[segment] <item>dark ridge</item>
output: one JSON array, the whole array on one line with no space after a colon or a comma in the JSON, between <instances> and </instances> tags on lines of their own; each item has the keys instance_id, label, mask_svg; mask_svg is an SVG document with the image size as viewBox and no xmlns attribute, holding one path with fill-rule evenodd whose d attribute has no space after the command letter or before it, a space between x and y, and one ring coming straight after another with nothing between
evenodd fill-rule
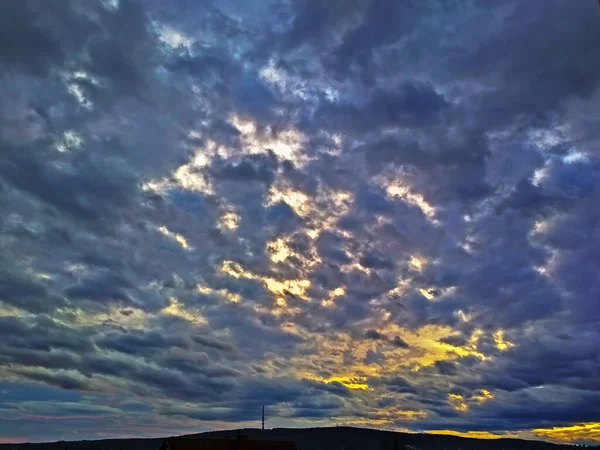
<instances>
[{"instance_id":1,"label":"dark ridge","mask_svg":"<svg viewBox=\"0 0 600 450\"><path fill-rule=\"evenodd\" d=\"M179 436L186 439L202 438L207 439L216 439L235 438L239 433L251 439L292 441L298 450L562 450L573 450L573 445L510 438L494 439L469 438L443 435L403 433L355 427L326 427L324 428L278 428L263 430L251 428L208 432ZM85 441L63 441L47 443L0 444L0 450L158 450L164 438L152 438L150 439L116 439Z\"/></svg>"}]
</instances>

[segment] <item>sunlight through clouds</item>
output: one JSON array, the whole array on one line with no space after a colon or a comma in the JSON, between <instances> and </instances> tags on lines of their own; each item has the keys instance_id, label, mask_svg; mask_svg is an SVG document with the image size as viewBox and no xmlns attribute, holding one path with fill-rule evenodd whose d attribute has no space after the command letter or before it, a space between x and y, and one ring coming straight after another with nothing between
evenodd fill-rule
<instances>
[{"instance_id":1,"label":"sunlight through clouds","mask_svg":"<svg viewBox=\"0 0 600 450\"><path fill-rule=\"evenodd\" d=\"M240 216L232 211L228 211L221 215L219 222L219 228L229 231L234 231L238 229L240 221Z\"/></svg>"},{"instance_id":2,"label":"sunlight through clouds","mask_svg":"<svg viewBox=\"0 0 600 450\"><path fill-rule=\"evenodd\" d=\"M536 437L550 439L557 442L600 441L600 422L587 422L568 426L545 428L537 428L532 430Z\"/></svg>"},{"instance_id":3,"label":"sunlight through clouds","mask_svg":"<svg viewBox=\"0 0 600 450\"><path fill-rule=\"evenodd\" d=\"M276 305L283 308L287 306L287 302L285 298L288 294L306 301L311 301L306 295L307 289L312 285L309 279L278 279L270 277L262 277L244 269L241 265L232 261L224 261L220 269L224 273L235 278L243 278L257 280L263 283L272 294L276 296Z\"/></svg>"},{"instance_id":4,"label":"sunlight through clouds","mask_svg":"<svg viewBox=\"0 0 600 450\"><path fill-rule=\"evenodd\" d=\"M496 345L497 348L502 351L505 351L512 347L514 347L514 343L505 340L504 335L504 330L498 330L493 333L493 335L494 341Z\"/></svg>"},{"instance_id":5,"label":"sunlight through clouds","mask_svg":"<svg viewBox=\"0 0 600 450\"><path fill-rule=\"evenodd\" d=\"M448 402L451 407L456 411L463 413L468 411L469 407L465 400L463 396L458 394L449 394L448 397Z\"/></svg>"},{"instance_id":6,"label":"sunlight through clouds","mask_svg":"<svg viewBox=\"0 0 600 450\"><path fill-rule=\"evenodd\" d=\"M207 325L207 319L201 315L199 311L192 310L187 308L174 297L170 297L170 301L168 306L161 310L161 314L169 316L173 316L181 318L193 324L198 325Z\"/></svg>"},{"instance_id":7,"label":"sunlight through clouds","mask_svg":"<svg viewBox=\"0 0 600 450\"><path fill-rule=\"evenodd\" d=\"M164 2L157 0L0 1L0 35L9 44L0 54L0 359L0 440L60 440L121 436L150 437L254 425L264 403L271 427L345 425L484 438L513 437L573 443L598 442L600 343L599 281L600 165L597 108L600 92L600 45L600 33L596 2L523 1L489 2L284 1Z\"/></svg>"},{"instance_id":8,"label":"sunlight through clouds","mask_svg":"<svg viewBox=\"0 0 600 450\"><path fill-rule=\"evenodd\" d=\"M187 250L191 250L186 239L183 235L169 231L165 226L162 226L158 228L158 231L165 236L175 241L183 248Z\"/></svg>"},{"instance_id":9,"label":"sunlight through clouds","mask_svg":"<svg viewBox=\"0 0 600 450\"><path fill-rule=\"evenodd\" d=\"M238 294L230 292L225 289L219 289L217 290L199 282L196 287L197 292L207 295L214 295L222 299L224 299L228 302L235 303L240 303L242 300L242 296Z\"/></svg>"},{"instance_id":10,"label":"sunlight through clouds","mask_svg":"<svg viewBox=\"0 0 600 450\"><path fill-rule=\"evenodd\" d=\"M391 197L397 197L402 199L407 202L416 206L435 224L439 223L435 218L436 210L431 204L427 203L421 194L413 192L410 187L402 183L401 181L392 179L388 180L382 179L380 182Z\"/></svg>"},{"instance_id":11,"label":"sunlight through clouds","mask_svg":"<svg viewBox=\"0 0 600 450\"><path fill-rule=\"evenodd\" d=\"M245 120L234 114L229 119L232 126L239 130L241 134L241 139L244 152L248 154L261 154L268 150L272 150L277 156L285 160L289 160L301 167L309 161L303 151L304 138L299 132L293 129L288 129L275 132L273 130L269 130L262 132L258 130L256 124L249 120Z\"/></svg>"}]
</instances>

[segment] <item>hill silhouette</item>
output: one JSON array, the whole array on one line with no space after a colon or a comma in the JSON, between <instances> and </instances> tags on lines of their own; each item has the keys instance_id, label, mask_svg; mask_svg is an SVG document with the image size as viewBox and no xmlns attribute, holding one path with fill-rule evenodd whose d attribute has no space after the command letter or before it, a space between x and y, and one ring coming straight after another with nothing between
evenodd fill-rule
<instances>
[{"instance_id":1,"label":"hill silhouette","mask_svg":"<svg viewBox=\"0 0 600 450\"><path fill-rule=\"evenodd\" d=\"M219 439L232 438L239 434L247 435L251 439L280 440L288 440L293 442L298 450L499 450L572 450L574 446L570 445L518 439L489 439L467 438L443 435L403 433L351 427L329 427L325 428L279 428L263 430L257 429L239 429L207 432L181 436L188 439L199 438ZM114 439L91 441L63 441L46 443L0 444L0 450L158 450L164 438L152 438L150 439Z\"/></svg>"}]
</instances>

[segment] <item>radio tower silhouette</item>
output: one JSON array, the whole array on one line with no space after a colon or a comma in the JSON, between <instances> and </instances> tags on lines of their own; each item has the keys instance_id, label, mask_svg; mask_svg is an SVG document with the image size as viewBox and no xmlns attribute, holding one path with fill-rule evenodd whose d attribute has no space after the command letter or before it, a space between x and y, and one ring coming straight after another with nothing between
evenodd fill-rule
<instances>
[{"instance_id":1,"label":"radio tower silhouette","mask_svg":"<svg viewBox=\"0 0 600 450\"><path fill-rule=\"evenodd\" d=\"M263 404L262 409L262 429L264 432L265 426L265 409Z\"/></svg>"}]
</instances>

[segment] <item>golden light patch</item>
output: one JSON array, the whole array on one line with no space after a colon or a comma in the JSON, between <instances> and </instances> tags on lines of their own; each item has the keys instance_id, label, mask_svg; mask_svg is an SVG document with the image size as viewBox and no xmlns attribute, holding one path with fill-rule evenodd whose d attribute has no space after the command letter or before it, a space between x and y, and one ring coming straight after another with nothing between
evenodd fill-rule
<instances>
[{"instance_id":1,"label":"golden light patch","mask_svg":"<svg viewBox=\"0 0 600 450\"><path fill-rule=\"evenodd\" d=\"M497 331L493 333L494 342L495 342L497 348L502 351L505 351L512 347L515 347L513 343L505 340L504 335L504 330L497 330Z\"/></svg>"},{"instance_id":2,"label":"golden light patch","mask_svg":"<svg viewBox=\"0 0 600 450\"><path fill-rule=\"evenodd\" d=\"M222 299L232 303L239 303L242 301L242 297L238 294L230 292L225 289L221 289L217 290L210 287L206 285L200 283L196 285L197 292L207 295L214 295Z\"/></svg>"},{"instance_id":3,"label":"golden light patch","mask_svg":"<svg viewBox=\"0 0 600 450\"><path fill-rule=\"evenodd\" d=\"M97 313L93 313L80 309L59 309L55 316L55 320L63 325L68 326L76 325L80 326L99 325L107 323L111 323L122 326L128 329L144 329L148 327L148 323L149 315L144 311L140 309L131 307L125 308L119 308L112 306L108 312Z\"/></svg>"},{"instance_id":4,"label":"golden light patch","mask_svg":"<svg viewBox=\"0 0 600 450\"><path fill-rule=\"evenodd\" d=\"M346 233L336 228L336 223L339 218L347 213L351 207L353 201L353 197L351 193L346 191L325 189L322 187L319 188L315 197L311 197L300 191L294 189L283 180L279 180L270 188L267 200L267 205L272 205L278 202L283 201L291 207L298 216L302 217L305 223L305 232L312 240L316 239L322 231L335 229L340 234L345 235Z\"/></svg>"},{"instance_id":5,"label":"golden light patch","mask_svg":"<svg viewBox=\"0 0 600 450\"><path fill-rule=\"evenodd\" d=\"M308 334L307 333L303 328L292 322L286 322L281 325L281 328L287 332L288 333L293 334L297 336L305 336Z\"/></svg>"},{"instance_id":6,"label":"golden light patch","mask_svg":"<svg viewBox=\"0 0 600 450\"><path fill-rule=\"evenodd\" d=\"M411 349L419 349L423 351L422 355L416 356L407 360L403 357L404 365L414 365L414 370L417 371L422 367L432 366L436 361L451 360L457 359L458 357L475 356L483 360L487 359L485 355L476 350L477 336L472 336L470 341L464 346L454 346L440 341L440 340L453 334L454 330L449 326L427 325L417 330L406 330L399 327L394 324L390 324L381 330L387 335L398 335L407 342Z\"/></svg>"},{"instance_id":7,"label":"golden light patch","mask_svg":"<svg viewBox=\"0 0 600 450\"><path fill-rule=\"evenodd\" d=\"M293 307L289 306L287 300L282 297L275 298L276 309L271 306L265 306L254 304L249 306L256 314L263 315L270 315L276 317L284 317L289 318L295 316L301 315L305 312L302 308L298 307Z\"/></svg>"},{"instance_id":8,"label":"golden light patch","mask_svg":"<svg viewBox=\"0 0 600 450\"><path fill-rule=\"evenodd\" d=\"M185 189L210 194L214 194L214 188L212 185L208 176L200 171L198 167L192 164L185 164L176 169L173 173L173 178L177 183L177 184Z\"/></svg>"},{"instance_id":9,"label":"golden light patch","mask_svg":"<svg viewBox=\"0 0 600 450\"><path fill-rule=\"evenodd\" d=\"M403 420L420 420L425 419L428 415L428 411L418 410L407 410L400 407L393 406L388 408L378 410L375 417L376 419L391 422L397 421L398 419Z\"/></svg>"},{"instance_id":10,"label":"golden light patch","mask_svg":"<svg viewBox=\"0 0 600 450\"><path fill-rule=\"evenodd\" d=\"M328 382L338 382L346 387L350 389L360 390L364 390L368 389L368 384L354 381L350 378L344 377L332 377L328 380L325 381Z\"/></svg>"},{"instance_id":11,"label":"golden light patch","mask_svg":"<svg viewBox=\"0 0 600 450\"><path fill-rule=\"evenodd\" d=\"M405 421L424 420L429 414L425 411L405 410L398 408L389 408L387 409L378 411L371 417L360 418L343 416L335 419L336 421L346 426L356 426L385 427L393 424L394 431L409 433L413 433L415 432L403 427L399 428L394 425L398 420Z\"/></svg>"},{"instance_id":12,"label":"golden light patch","mask_svg":"<svg viewBox=\"0 0 600 450\"><path fill-rule=\"evenodd\" d=\"M372 270L368 268L361 265L360 263L356 262L351 262L353 263L344 264L339 267L341 272L345 274L348 274L354 272L362 272L366 274L366 275L370 275L372 272Z\"/></svg>"},{"instance_id":13,"label":"golden light patch","mask_svg":"<svg viewBox=\"0 0 600 450\"><path fill-rule=\"evenodd\" d=\"M403 420L420 420L424 419L428 416L428 412L426 411L403 410L397 409L393 409L390 414L390 415L393 420L397 420L399 418Z\"/></svg>"},{"instance_id":14,"label":"golden light patch","mask_svg":"<svg viewBox=\"0 0 600 450\"><path fill-rule=\"evenodd\" d=\"M197 325L205 325L209 322L197 311L192 311L188 309L183 305L174 297L170 297L170 302L168 306L162 309L160 313L164 315L169 315L179 317L187 321Z\"/></svg>"},{"instance_id":15,"label":"golden light patch","mask_svg":"<svg viewBox=\"0 0 600 450\"><path fill-rule=\"evenodd\" d=\"M342 190L331 190L319 189L318 194L318 199L320 204L323 204L323 208L319 209L318 217L322 224L322 229L333 229L338 219L348 213L352 207L354 202L354 197L351 192ZM341 234L347 237L352 237L349 233L338 230Z\"/></svg>"},{"instance_id":16,"label":"golden light patch","mask_svg":"<svg viewBox=\"0 0 600 450\"><path fill-rule=\"evenodd\" d=\"M398 281L398 283L396 287L388 291L387 293L383 294L382 298L388 297L398 297L398 298L402 296L408 292L411 286L411 280L407 279L403 279Z\"/></svg>"},{"instance_id":17,"label":"golden light patch","mask_svg":"<svg viewBox=\"0 0 600 450\"><path fill-rule=\"evenodd\" d=\"M506 437L505 435L500 435L485 431L473 431L463 432L452 430L430 430L426 432L429 434L446 435L462 437L468 438L485 439L498 439Z\"/></svg>"},{"instance_id":18,"label":"golden light patch","mask_svg":"<svg viewBox=\"0 0 600 450\"><path fill-rule=\"evenodd\" d=\"M319 229L308 229L307 231L306 229L306 233L312 240L316 240L321 232L323 230Z\"/></svg>"},{"instance_id":19,"label":"golden light patch","mask_svg":"<svg viewBox=\"0 0 600 450\"><path fill-rule=\"evenodd\" d=\"M489 400L493 399L495 397L487 390L484 389L480 390L479 395L473 396L472 398L479 403L482 403Z\"/></svg>"},{"instance_id":20,"label":"golden light patch","mask_svg":"<svg viewBox=\"0 0 600 450\"><path fill-rule=\"evenodd\" d=\"M230 124L238 129L241 134L241 140L244 151L249 154L260 154L265 153L266 149L272 150L278 157L292 161L299 166L306 164L309 160L303 152L303 144L305 140L304 136L298 131L292 128L279 131L275 136L271 136L269 132L260 134L255 124L251 121L245 120L236 114L232 114L229 120Z\"/></svg>"},{"instance_id":21,"label":"golden light patch","mask_svg":"<svg viewBox=\"0 0 600 450\"><path fill-rule=\"evenodd\" d=\"M283 295L287 292L292 294L298 297L305 299L306 291L311 285L310 280L298 280L288 279L281 281L277 280L273 278L262 278L262 280L270 291L275 294Z\"/></svg>"},{"instance_id":22,"label":"golden light patch","mask_svg":"<svg viewBox=\"0 0 600 450\"><path fill-rule=\"evenodd\" d=\"M276 295L283 296L287 294L291 294L307 301L306 292L311 285L310 279L290 279L278 280L274 278L266 277L262 277L247 271L237 263L229 260L228 261L224 261L220 269L224 273L235 278L244 278L258 280L264 283L269 291ZM281 301L276 304L287 303L283 297Z\"/></svg>"},{"instance_id":23,"label":"golden light patch","mask_svg":"<svg viewBox=\"0 0 600 450\"><path fill-rule=\"evenodd\" d=\"M240 221L240 216L232 211L230 211L225 213L220 217L219 222L219 228L223 230L234 231L238 229Z\"/></svg>"},{"instance_id":24,"label":"golden light patch","mask_svg":"<svg viewBox=\"0 0 600 450\"><path fill-rule=\"evenodd\" d=\"M175 169L170 178L165 178L148 181L141 186L144 191L152 191L161 192L176 187L182 187L189 190L210 194L214 194L214 188L211 183L210 179L204 172L207 166L209 166L214 156L224 153L222 156L227 157L227 152L223 152L222 148L214 141L207 140L203 147L199 147L195 149L195 153L188 163L182 165ZM191 130L188 134L191 138L200 138L201 134Z\"/></svg>"},{"instance_id":25,"label":"golden light patch","mask_svg":"<svg viewBox=\"0 0 600 450\"><path fill-rule=\"evenodd\" d=\"M389 196L402 198L403 200L420 208L424 215L432 221L437 210L432 205L425 201L423 195L412 191L410 187L397 180L394 180L387 183L383 182L385 188Z\"/></svg>"},{"instance_id":26,"label":"golden light patch","mask_svg":"<svg viewBox=\"0 0 600 450\"><path fill-rule=\"evenodd\" d=\"M587 422L561 427L543 428L533 429L532 431L536 436L558 442L594 441L600 442L600 422Z\"/></svg>"},{"instance_id":27,"label":"golden light patch","mask_svg":"<svg viewBox=\"0 0 600 450\"><path fill-rule=\"evenodd\" d=\"M191 249L190 248L184 236L180 234L174 233L168 230L165 226L158 227L158 231L169 238L177 242L181 245L181 247L187 250Z\"/></svg>"},{"instance_id":28,"label":"golden light patch","mask_svg":"<svg viewBox=\"0 0 600 450\"><path fill-rule=\"evenodd\" d=\"M339 190L332 190L325 192L321 193L320 195L324 195L333 206L333 210L336 215L342 215L346 214L351 207L354 200L353 194L349 191Z\"/></svg>"},{"instance_id":29,"label":"golden light patch","mask_svg":"<svg viewBox=\"0 0 600 450\"><path fill-rule=\"evenodd\" d=\"M353 194L349 191L325 189L321 187L318 189L316 201L312 204L312 208L308 225L310 229L308 233L312 239L316 239L323 230L335 230L340 234L346 237L351 237L351 234L340 229L336 225L339 218L347 214L352 207L354 200Z\"/></svg>"},{"instance_id":30,"label":"golden light patch","mask_svg":"<svg viewBox=\"0 0 600 450\"><path fill-rule=\"evenodd\" d=\"M449 394L448 397L448 403L450 407L456 411L460 412L464 412L468 411L469 407L465 400L463 396L458 394Z\"/></svg>"},{"instance_id":31,"label":"golden light patch","mask_svg":"<svg viewBox=\"0 0 600 450\"><path fill-rule=\"evenodd\" d=\"M314 206L310 204L311 200L307 195L300 191L289 189L280 190L272 186L268 194L267 201L267 205L270 206L279 202L283 201L293 209L297 215L304 217L308 215L310 211Z\"/></svg>"},{"instance_id":32,"label":"golden light patch","mask_svg":"<svg viewBox=\"0 0 600 450\"><path fill-rule=\"evenodd\" d=\"M409 261L409 266L414 270L421 272L426 262L426 260L417 256L411 256L410 260Z\"/></svg>"},{"instance_id":33,"label":"golden light patch","mask_svg":"<svg viewBox=\"0 0 600 450\"><path fill-rule=\"evenodd\" d=\"M275 263L285 261L292 253L288 246L286 241L282 238L278 238L277 240L267 243L267 250L269 254L271 261Z\"/></svg>"},{"instance_id":34,"label":"golden light patch","mask_svg":"<svg viewBox=\"0 0 600 450\"><path fill-rule=\"evenodd\" d=\"M424 297L431 301L435 300L435 294L434 296L431 292L431 289L424 288L420 288L419 291Z\"/></svg>"},{"instance_id":35,"label":"golden light patch","mask_svg":"<svg viewBox=\"0 0 600 450\"><path fill-rule=\"evenodd\" d=\"M336 381L353 389L363 390L367 388L367 378L382 376L382 367L376 364L365 364L364 360L369 350L375 349L378 343L371 341L359 340L347 333L335 333L334 335L320 334L311 334L311 345L314 349L313 356L308 358L303 355L298 355L291 358L289 362L294 375L298 378L305 378L323 382L332 382ZM317 372L316 367L322 370L326 370L333 375L329 378L325 378Z\"/></svg>"},{"instance_id":36,"label":"golden light patch","mask_svg":"<svg viewBox=\"0 0 600 450\"><path fill-rule=\"evenodd\" d=\"M331 296L336 297L345 295L345 288L343 287L339 287L331 291Z\"/></svg>"},{"instance_id":37,"label":"golden light patch","mask_svg":"<svg viewBox=\"0 0 600 450\"><path fill-rule=\"evenodd\" d=\"M12 316L17 317L22 317L24 312L24 311L20 309L7 304L6 305L0 301L0 317L8 317Z\"/></svg>"},{"instance_id":38,"label":"golden light patch","mask_svg":"<svg viewBox=\"0 0 600 450\"><path fill-rule=\"evenodd\" d=\"M247 278L254 279L254 274L245 270L239 263L229 260L225 260L220 267L220 271L232 277L237 279L242 278Z\"/></svg>"},{"instance_id":39,"label":"golden light patch","mask_svg":"<svg viewBox=\"0 0 600 450\"><path fill-rule=\"evenodd\" d=\"M320 381L325 383L329 383L336 382L341 384L350 389L359 390L365 390L369 388L368 384L365 383L364 377L340 376L333 376L328 378L314 377L309 378L316 381Z\"/></svg>"},{"instance_id":40,"label":"golden light patch","mask_svg":"<svg viewBox=\"0 0 600 450\"><path fill-rule=\"evenodd\" d=\"M326 299L322 300L321 305L328 308L333 307L335 304L335 299L338 297L344 296L346 292L344 287L339 287L329 292L329 297Z\"/></svg>"}]
</instances>

